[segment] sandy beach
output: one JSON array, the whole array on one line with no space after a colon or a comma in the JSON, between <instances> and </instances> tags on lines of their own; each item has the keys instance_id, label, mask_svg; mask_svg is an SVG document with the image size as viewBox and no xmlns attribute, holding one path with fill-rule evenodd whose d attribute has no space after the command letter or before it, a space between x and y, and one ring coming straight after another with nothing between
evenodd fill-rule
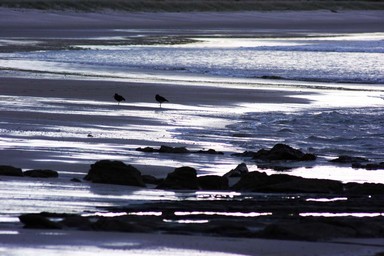
<instances>
[{"instance_id":1,"label":"sandy beach","mask_svg":"<svg viewBox=\"0 0 384 256\"><path fill-rule=\"evenodd\" d=\"M64 183L73 178L82 179L94 162L103 159L120 160L138 167L142 172L160 178L181 165L189 165L199 170L199 174L224 174L242 161L230 155L240 152L242 148L221 141L241 140L243 133L219 140L220 133L188 139L183 133L188 129L222 131L244 113L261 112L272 109L294 110L328 104L332 106L380 106L382 102L382 92L353 90L346 92L335 90L293 89L288 86L276 86L276 81L266 79L256 84L240 84L240 80L217 82L211 84L191 82L171 83L167 80L113 79L106 77L82 77L75 74L58 74L3 68L0 75L0 111L2 119L0 123L0 165L9 165L25 169L56 169L60 175L59 181ZM25 10L19 10L0 8L0 52L14 52L25 50L23 42L35 46L36 42L55 41L50 47L61 50L70 42L82 39L101 40L112 41L137 34L147 36L184 36L219 34L224 33L228 37L236 35L261 37L266 36L292 36L297 34L379 33L384 32L383 11L342 11L335 13L328 10L293 12L173 13L129 13L108 11L95 13ZM340 239L332 241L307 242L252 238L214 237L182 235L79 231L75 230L24 230L21 225L11 226L9 219L14 220L16 213L0 215L0 254L9 256L24 255L152 255L160 253L167 255L345 255L380 255L384 252L383 238L369 239ZM162 145L181 146L196 150L212 148L224 152L224 157L202 156L146 155L136 151L137 147L158 147ZM165 96L170 100L160 108L153 96L158 93ZM0 179L5 184L14 184L31 181L25 178ZM121 93L126 98L119 106L113 99L113 93ZM97 197L103 196L108 192L89 185ZM123 192L112 190L114 195L122 196ZM326 100L331 98L341 100L331 103ZM249 166L250 171L257 170L257 166Z\"/></svg>"}]
</instances>

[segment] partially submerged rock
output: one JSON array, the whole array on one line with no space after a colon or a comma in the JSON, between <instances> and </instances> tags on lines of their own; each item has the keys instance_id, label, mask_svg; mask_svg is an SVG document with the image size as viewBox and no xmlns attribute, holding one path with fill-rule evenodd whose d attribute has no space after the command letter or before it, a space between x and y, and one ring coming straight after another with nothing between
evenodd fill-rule
<instances>
[{"instance_id":1,"label":"partially submerged rock","mask_svg":"<svg viewBox=\"0 0 384 256\"><path fill-rule=\"evenodd\" d=\"M105 231L126 232L136 232L134 233L144 232L151 231L142 225L143 223L137 223L129 221L129 219L127 220L126 221L124 217L109 218L105 218L101 217L96 222L92 224L92 229L98 231Z\"/></svg>"},{"instance_id":2,"label":"partially submerged rock","mask_svg":"<svg viewBox=\"0 0 384 256\"><path fill-rule=\"evenodd\" d=\"M59 229L63 228L57 223L50 220L46 217L40 214L24 214L20 216L19 215L19 220L24 224L24 228L39 229Z\"/></svg>"},{"instance_id":3,"label":"partially submerged rock","mask_svg":"<svg viewBox=\"0 0 384 256\"><path fill-rule=\"evenodd\" d=\"M196 151L193 153L203 154L218 155L223 155L224 153L220 151L217 151L213 149L209 149L207 150L202 150Z\"/></svg>"},{"instance_id":4,"label":"partially submerged rock","mask_svg":"<svg viewBox=\"0 0 384 256\"><path fill-rule=\"evenodd\" d=\"M303 152L297 149L295 149L288 145L284 144L277 144L271 149L262 149L256 152L252 151L246 151L242 153L238 153L232 154L233 156L244 157L250 157L256 160L261 161L312 161L316 160L316 156L313 154Z\"/></svg>"},{"instance_id":5,"label":"partially submerged rock","mask_svg":"<svg viewBox=\"0 0 384 256\"><path fill-rule=\"evenodd\" d=\"M342 155L337 158L331 160L328 162L339 163L348 163L350 164L355 163L368 162L370 161L366 158L360 157L355 157L344 155Z\"/></svg>"},{"instance_id":6,"label":"partially submerged rock","mask_svg":"<svg viewBox=\"0 0 384 256\"><path fill-rule=\"evenodd\" d=\"M312 161L316 160L316 156L312 154L304 153L301 151L284 144L276 144L273 148L269 150L263 149L260 150L253 155L253 159L267 161L285 160L296 161Z\"/></svg>"},{"instance_id":7,"label":"partially submerged rock","mask_svg":"<svg viewBox=\"0 0 384 256\"><path fill-rule=\"evenodd\" d=\"M198 184L200 189L205 190L229 190L228 179L225 177L214 175L205 175L207 176L202 176L198 177Z\"/></svg>"},{"instance_id":8,"label":"partially submerged rock","mask_svg":"<svg viewBox=\"0 0 384 256\"><path fill-rule=\"evenodd\" d=\"M382 163L369 163L365 164L359 163L354 163L353 162L352 167L358 169L375 170L384 170L384 162L380 162Z\"/></svg>"},{"instance_id":9,"label":"partially submerged rock","mask_svg":"<svg viewBox=\"0 0 384 256\"><path fill-rule=\"evenodd\" d=\"M14 166L1 165L0 168L0 175L7 176L23 176L23 173L21 168L13 167Z\"/></svg>"},{"instance_id":10,"label":"partially submerged rock","mask_svg":"<svg viewBox=\"0 0 384 256\"><path fill-rule=\"evenodd\" d=\"M174 147L166 146L162 145L158 151L160 153L173 153L177 154L186 153L190 153L190 151L184 147Z\"/></svg>"},{"instance_id":11,"label":"partially submerged rock","mask_svg":"<svg viewBox=\"0 0 384 256\"><path fill-rule=\"evenodd\" d=\"M151 175L142 175L142 178L145 184L151 184L158 185L162 182L163 182L164 179L160 178L157 178Z\"/></svg>"},{"instance_id":12,"label":"partially submerged rock","mask_svg":"<svg viewBox=\"0 0 384 256\"><path fill-rule=\"evenodd\" d=\"M254 171L246 174L242 176L238 183L235 184L232 189L240 191L265 192L282 193L286 192L303 193L341 193L343 190L343 184L338 181L323 179L310 179L294 176L283 174L278 174L268 175L261 172Z\"/></svg>"},{"instance_id":13,"label":"partially submerged rock","mask_svg":"<svg viewBox=\"0 0 384 256\"><path fill-rule=\"evenodd\" d=\"M155 153L153 152L160 153L170 153L177 154L186 153L190 153L190 151L184 147L174 147L162 145L161 147L157 149L152 147L148 147L142 148L140 147L135 150L137 151L149 153Z\"/></svg>"},{"instance_id":14,"label":"partially submerged rock","mask_svg":"<svg viewBox=\"0 0 384 256\"><path fill-rule=\"evenodd\" d=\"M231 154L232 156L241 157L248 157L253 158L256 154L258 152L252 151L245 151L242 153L235 153Z\"/></svg>"},{"instance_id":15,"label":"partially submerged rock","mask_svg":"<svg viewBox=\"0 0 384 256\"><path fill-rule=\"evenodd\" d=\"M102 160L91 165L91 168L87 174L84 179L96 183L100 183L122 185L145 187L140 171L131 165L127 165L120 161Z\"/></svg>"},{"instance_id":16,"label":"partially submerged rock","mask_svg":"<svg viewBox=\"0 0 384 256\"><path fill-rule=\"evenodd\" d=\"M233 169L225 174L224 173L224 177L230 178L231 177L240 177L244 174L248 173L249 171L247 165L245 163L241 163L234 169Z\"/></svg>"},{"instance_id":17,"label":"partially submerged rock","mask_svg":"<svg viewBox=\"0 0 384 256\"><path fill-rule=\"evenodd\" d=\"M57 171L51 170L35 169L37 170L29 170L24 172L24 176L26 176L36 178L57 178L59 175Z\"/></svg>"},{"instance_id":18,"label":"partially submerged rock","mask_svg":"<svg viewBox=\"0 0 384 256\"><path fill-rule=\"evenodd\" d=\"M156 149L157 148L148 147L142 148L140 147L135 150L138 151L149 153L154 153L154 152L158 153L162 153L181 154L195 153L200 154L219 154L221 155L225 153L218 151L217 151L213 149L203 150L194 151L190 150L185 147L174 147L163 145L160 148Z\"/></svg>"},{"instance_id":19,"label":"partially submerged rock","mask_svg":"<svg viewBox=\"0 0 384 256\"><path fill-rule=\"evenodd\" d=\"M160 183L157 187L158 189L162 189L191 190L197 190L198 186L197 173L195 169L191 167L186 166L184 167L176 168L173 172L168 174L164 181Z\"/></svg>"}]
</instances>

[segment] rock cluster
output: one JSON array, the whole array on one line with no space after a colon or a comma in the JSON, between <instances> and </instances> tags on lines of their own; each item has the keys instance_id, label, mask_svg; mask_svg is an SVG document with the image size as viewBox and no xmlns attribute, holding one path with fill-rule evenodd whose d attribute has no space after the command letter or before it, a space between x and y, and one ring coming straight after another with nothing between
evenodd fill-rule
<instances>
[{"instance_id":1,"label":"rock cluster","mask_svg":"<svg viewBox=\"0 0 384 256\"><path fill-rule=\"evenodd\" d=\"M276 174L268 175L263 172L255 171L249 172L245 163L242 163L222 176L214 175L197 176L197 172L194 168L186 166L177 168L164 178L159 178L149 175L142 174L140 170L131 165L128 165L120 161L102 160L92 164L90 169L84 180L96 183L110 184L145 187L149 184L155 185L157 189L176 190L216 190L246 192L287 193L314 193L318 194L369 195L379 195L384 194L384 184L366 183L343 183L339 181L324 179L312 179L284 174ZM10 166L0 166L0 175L21 176L44 178L58 177L58 172L50 170L30 170L23 172L21 169ZM73 179L72 182L81 182L77 179ZM231 180L234 178L238 180Z\"/></svg>"},{"instance_id":2,"label":"rock cluster","mask_svg":"<svg viewBox=\"0 0 384 256\"><path fill-rule=\"evenodd\" d=\"M89 182L144 187L151 183L156 189L196 191L201 190L232 191L244 193L253 192L261 196L241 197L241 201L234 198L222 200L199 200L163 201L117 207L106 207L103 211L125 213L115 217L106 217L95 215L84 216L73 214L39 213L24 214L19 217L25 228L52 229L72 229L102 231L175 233L240 237L258 237L280 239L311 240L324 240L341 237L357 238L366 237L384 237L384 216L377 211L383 207L384 184L364 183L343 183L339 181L324 179L310 179L284 174L268 174L258 171L249 171L246 164L242 163L222 176L216 175L197 176L197 170L188 166L177 167L165 177L161 178L143 174L135 167L119 161L101 160L91 165L88 174L83 178ZM266 163L280 161L312 161L316 159L314 155L305 153L284 144L278 144L269 150L263 149L256 152L244 152L241 156L251 157L254 161ZM8 166L0 166L0 175L38 177L42 178L57 177L58 172L50 170L29 170L24 172L19 168ZM373 166L367 159L356 157L340 156L332 163L343 164L351 164L357 168L382 168L383 162ZM303 213L320 213L333 215L358 212L377 215L363 218L348 217L303 217ZM194 153L182 147L178 148L163 146L159 149L147 148L139 150L145 152L172 153ZM145 212L160 212L160 215L147 215L135 214ZM218 154L218 152L209 150L203 153ZM331 198L326 203L318 199ZM335 198L343 198L343 200L331 200ZM187 216L179 215L183 211ZM187 218L191 223L185 224Z\"/></svg>"},{"instance_id":3,"label":"rock cluster","mask_svg":"<svg viewBox=\"0 0 384 256\"><path fill-rule=\"evenodd\" d=\"M201 154L214 154L223 155L224 153L213 149L203 150L194 151L190 150L185 147L174 147L162 145L159 149L148 147L142 148L140 147L135 150L138 151L149 153L154 153L154 152L159 153L163 153L182 154L192 153Z\"/></svg>"},{"instance_id":4,"label":"rock cluster","mask_svg":"<svg viewBox=\"0 0 384 256\"><path fill-rule=\"evenodd\" d=\"M338 156L338 158L330 160L330 162L337 163L357 163L368 162L370 161L366 158L360 157L355 157L344 155L340 155L342 156Z\"/></svg>"},{"instance_id":5,"label":"rock cluster","mask_svg":"<svg viewBox=\"0 0 384 256\"><path fill-rule=\"evenodd\" d=\"M376 163L370 162L369 159L362 157L355 157L343 155L335 159L330 160L330 162L335 163L347 164L351 164L352 168L360 169L373 170L377 170L384 169L384 162Z\"/></svg>"},{"instance_id":6,"label":"rock cluster","mask_svg":"<svg viewBox=\"0 0 384 256\"><path fill-rule=\"evenodd\" d=\"M316 160L316 156L313 154L303 152L297 149L295 149L288 145L284 144L277 144L270 149L262 149L256 152L250 151L246 151L243 153L237 154L232 154L235 156L250 157L255 160L262 161L312 161Z\"/></svg>"},{"instance_id":7,"label":"rock cluster","mask_svg":"<svg viewBox=\"0 0 384 256\"><path fill-rule=\"evenodd\" d=\"M238 164L238 166L222 176L215 175L197 176L197 172L194 168L186 166L177 168L163 179L159 179L149 175L142 175L140 171L131 165L127 165L120 161L101 160L92 165L89 172L84 179L96 183L114 184L123 185L145 187L145 184L155 184L157 189L176 190L221 190L245 192L288 193L356 194L384 194L384 184L380 184L366 183L362 184L358 183L343 183L339 181L324 179L313 179L284 174L276 174L268 175L263 172L255 171L249 172L245 163ZM229 179L236 177L240 179L230 187L229 185Z\"/></svg>"},{"instance_id":8,"label":"rock cluster","mask_svg":"<svg viewBox=\"0 0 384 256\"><path fill-rule=\"evenodd\" d=\"M55 178L59 176L57 171L51 170L43 170L39 169L35 170L28 170L24 172L23 172L21 168L19 168L11 166L6 166L2 165L4 166L0 166L0 175L7 176L15 176L19 177L26 176L36 178Z\"/></svg>"},{"instance_id":9,"label":"rock cluster","mask_svg":"<svg viewBox=\"0 0 384 256\"><path fill-rule=\"evenodd\" d=\"M347 200L343 200L326 203L310 199L314 196L294 196L294 194L287 194L287 199L267 199L261 196L244 200L208 200L162 201L118 207L109 207L104 209L105 213L120 212L119 216L113 217L104 217L99 214L83 216L74 214L57 214L53 213L25 214L19 217L25 228L54 229L76 229L81 230L131 232L186 234L208 235L238 237L257 237L279 239L308 240L329 240L335 238L371 238L384 237L384 216L370 217L342 217L302 217L300 213L313 212L324 212L330 214L344 213L349 211L373 213L382 205L381 198L358 196ZM149 215L135 214L157 212L157 215ZM186 219L191 221L187 224L182 221ZM183 211L187 216L179 215ZM254 213L254 217L246 216ZM204 220L203 224L198 222Z\"/></svg>"},{"instance_id":10,"label":"rock cluster","mask_svg":"<svg viewBox=\"0 0 384 256\"><path fill-rule=\"evenodd\" d=\"M377 170L384 170L384 162L379 162L381 163L369 163L365 164L359 163L354 163L353 162L352 167L358 169Z\"/></svg>"},{"instance_id":11,"label":"rock cluster","mask_svg":"<svg viewBox=\"0 0 384 256\"><path fill-rule=\"evenodd\" d=\"M341 193L343 190L343 184L338 181L322 179L308 179L300 177L283 174L278 174L268 175L264 173L255 171L243 175L239 181L232 188L233 190L238 191L266 192L273 193L282 193L286 192L303 193Z\"/></svg>"}]
</instances>

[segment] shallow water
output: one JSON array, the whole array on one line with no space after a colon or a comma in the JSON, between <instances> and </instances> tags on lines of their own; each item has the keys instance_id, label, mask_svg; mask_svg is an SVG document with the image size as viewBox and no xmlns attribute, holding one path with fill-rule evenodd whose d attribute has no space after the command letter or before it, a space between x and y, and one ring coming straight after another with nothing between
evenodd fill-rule
<instances>
[{"instance_id":1,"label":"shallow water","mask_svg":"<svg viewBox=\"0 0 384 256\"><path fill-rule=\"evenodd\" d=\"M340 34L336 35L312 34L293 37L247 38L237 38L195 37L199 41L195 43L178 45L141 45L119 46L77 46L80 50L43 51L5 54L0 54L0 67L12 70L61 74L74 74L84 76L101 76L130 79L149 79L155 71L168 71L182 74L208 74L223 77L251 78L266 77L275 77L292 80L338 82L380 84L384 82L384 33L367 33L365 34Z\"/></svg>"},{"instance_id":2,"label":"shallow water","mask_svg":"<svg viewBox=\"0 0 384 256\"><path fill-rule=\"evenodd\" d=\"M334 109L315 109L293 113L279 112L270 112L250 113L243 116L241 121L235 124L229 126L231 130L242 135L243 141L236 141L241 147L256 150L262 146L272 147L277 142L286 143L318 155L330 158L342 155L351 155L365 157L374 161L379 161L384 159L384 152L382 148L384 144L384 109L380 107L375 108L356 108Z\"/></svg>"}]
</instances>

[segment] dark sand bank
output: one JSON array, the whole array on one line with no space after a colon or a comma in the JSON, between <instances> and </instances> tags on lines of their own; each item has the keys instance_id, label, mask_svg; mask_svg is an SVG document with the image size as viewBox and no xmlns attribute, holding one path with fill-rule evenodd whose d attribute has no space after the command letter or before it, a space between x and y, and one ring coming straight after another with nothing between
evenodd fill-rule
<instances>
[{"instance_id":1,"label":"dark sand bank","mask_svg":"<svg viewBox=\"0 0 384 256\"><path fill-rule=\"evenodd\" d=\"M0 8L0 37L57 37L61 38L72 37L80 37L127 36L131 34L143 33L139 31L121 31L125 29L157 29L156 33L163 33L158 29L165 29L164 34L180 33L185 34L205 33L209 30L223 30L223 33L232 34L259 34L297 32L314 32L325 33L348 32L380 32L384 30L383 11L345 11L338 13L327 11L311 11L295 12L291 11L281 12L276 11L270 12L240 12L218 13L195 12L187 13L141 13L109 12L85 13L62 11L49 12L45 11L12 9Z\"/></svg>"},{"instance_id":2,"label":"dark sand bank","mask_svg":"<svg viewBox=\"0 0 384 256\"><path fill-rule=\"evenodd\" d=\"M233 11L256 10L260 11L281 10L317 10L321 9L330 10L334 12L338 10L363 10L384 9L384 5L380 1L364 0L345 1L335 0L305 0L307 1L297 0L282 1L280 0L244 0L240 1L222 0L169 0L165 1L143 0L117 0L113 1L103 0L51 0L47 1L31 0L1 0L0 6L15 8L25 8L49 10L55 9L60 10L67 9L85 11L93 11L106 9L130 11L150 11L157 12L161 11L180 12L203 11Z\"/></svg>"}]
</instances>

